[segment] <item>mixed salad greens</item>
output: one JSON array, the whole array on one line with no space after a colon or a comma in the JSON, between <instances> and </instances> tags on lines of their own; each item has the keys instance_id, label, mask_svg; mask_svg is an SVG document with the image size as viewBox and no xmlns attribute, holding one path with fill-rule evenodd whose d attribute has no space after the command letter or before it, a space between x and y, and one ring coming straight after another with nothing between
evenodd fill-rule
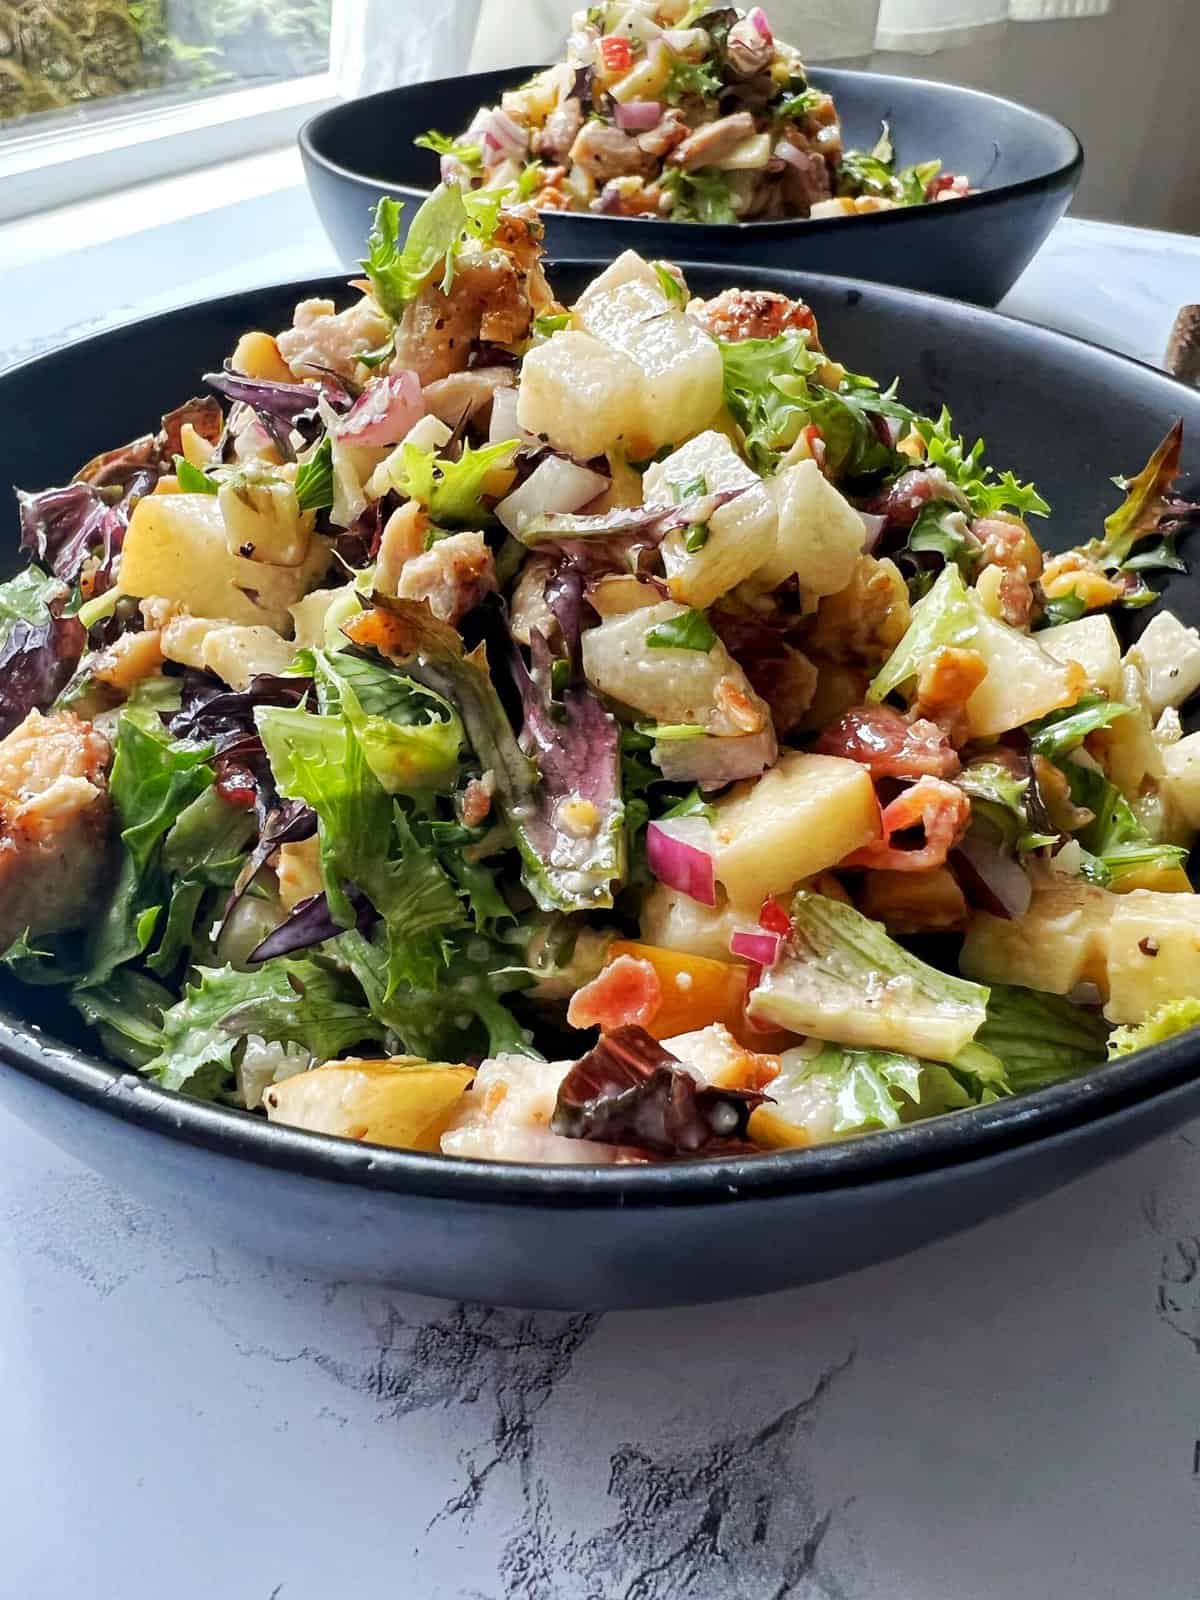
<instances>
[{"instance_id":1,"label":"mixed salad greens","mask_svg":"<svg viewBox=\"0 0 1200 1600\"><path fill-rule=\"evenodd\" d=\"M928 418L824 351L812 309L777 293L737 290L693 300L677 267L622 255L567 308L545 278L535 213L450 185L423 206L402 245L396 206L382 202L354 300L302 302L286 331L248 331L208 390L165 416L160 430L90 461L68 485L18 495L26 569L0 589L0 951L21 982L60 986L110 1054L165 1086L349 1138L507 1160L625 1162L808 1144L968 1108L1056 1081L1193 1025L1200 1014L1200 907L1184 868L1200 814L1200 734L1183 735L1178 708L1200 685L1200 637L1162 609L1124 650L1108 612L1148 604L1195 509L1175 497L1182 429L1174 428L1089 545L1047 558L1030 529L1050 509L1033 486L992 468L944 412Z\"/></svg>"},{"instance_id":2,"label":"mixed salad greens","mask_svg":"<svg viewBox=\"0 0 1200 1600\"><path fill-rule=\"evenodd\" d=\"M966 176L942 172L938 159L900 168L887 124L870 152L844 149L836 106L831 95L810 85L799 52L776 38L762 8L713 7L701 0L609 0L575 14L564 60L503 95L499 106L482 108L458 137L432 130L416 142L440 156L443 182L494 191L512 187L541 210L586 211L709 223L855 215L963 197L971 191Z\"/></svg>"}]
</instances>

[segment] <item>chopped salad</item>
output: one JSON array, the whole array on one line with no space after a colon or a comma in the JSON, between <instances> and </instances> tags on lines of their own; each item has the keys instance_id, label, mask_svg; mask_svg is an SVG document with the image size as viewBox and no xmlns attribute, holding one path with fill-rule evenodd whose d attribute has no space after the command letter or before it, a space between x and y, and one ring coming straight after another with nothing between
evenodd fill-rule
<instances>
[{"instance_id":1,"label":"chopped salad","mask_svg":"<svg viewBox=\"0 0 1200 1600\"><path fill-rule=\"evenodd\" d=\"M610 0L575 14L564 60L503 95L499 106L482 108L459 137L431 131L416 141L440 156L442 181L490 191L512 187L541 210L580 211L714 223L851 216L963 197L971 192L967 176L944 172L936 159L901 168L887 124L870 152L844 149L837 109L830 94L810 85L800 53L776 37L762 8L711 7L701 0Z\"/></svg>"},{"instance_id":2,"label":"chopped salad","mask_svg":"<svg viewBox=\"0 0 1200 1600\"><path fill-rule=\"evenodd\" d=\"M1127 649L1112 614L1150 604L1196 509L1176 497L1182 430L1174 427L1086 546L1049 557L1031 530L1051 510L1034 486L991 466L954 426L838 363L805 303L758 289L695 299L675 265L624 254L565 306L544 274L536 215L451 185L423 205L402 246L395 203L384 201L350 303L304 300L287 329L247 331L222 369L150 434L97 456L64 486L18 493L25 570L0 588L0 951L22 983L58 986L110 1055L164 1086L310 1129L420 1150L535 1162L642 1162L807 1145L966 1109L1067 1078L1200 1019L1200 905L1185 870L1200 811L1200 734L1183 735L1178 709L1200 686L1200 636L1161 608Z\"/></svg>"}]
</instances>

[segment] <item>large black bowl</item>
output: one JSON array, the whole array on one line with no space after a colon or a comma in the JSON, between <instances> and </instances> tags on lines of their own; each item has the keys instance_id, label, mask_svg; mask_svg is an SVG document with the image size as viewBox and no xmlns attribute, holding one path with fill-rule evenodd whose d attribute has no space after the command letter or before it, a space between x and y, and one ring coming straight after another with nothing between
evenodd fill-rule
<instances>
[{"instance_id":1,"label":"large black bowl","mask_svg":"<svg viewBox=\"0 0 1200 1600\"><path fill-rule=\"evenodd\" d=\"M675 1166L546 1168L467 1162L371 1147L293 1131L163 1091L96 1058L58 991L22 989L9 979L0 985L0 1096L33 1125L119 1182L202 1217L214 1236L349 1278L379 1278L435 1294L533 1306L610 1307L678 1303L753 1293L829 1277L905 1251L1040 1195L1200 1111L1200 1040L1184 1037L1060 1086L972 1111L824 1148ZM1114 498L1109 475L1138 468L1176 416L1200 440L1200 395L1150 369L1063 336L968 307L876 285L706 266L687 268L692 288L707 296L734 282L805 296L818 312L825 345L852 369L901 378L906 398L930 409L949 402L963 426L987 436L993 461L1036 478L1055 508L1048 543L1063 547L1095 532ZM0 375L0 482L39 486L60 481L99 450L154 426L160 412L189 394L246 328L285 326L297 297L341 292L337 281L258 290L164 315L69 346ZM1200 621L1200 588L1178 576L1167 600L1190 624ZM573 298L596 264L562 263L553 274L561 295ZM18 566L16 516L10 516L0 572Z\"/></svg>"},{"instance_id":2,"label":"large black bowl","mask_svg":"<svg viewBox=\"0 0 1200 1600\"><path fill-rule=\"evenodd\" d=\"M1073 132L1046 116L1001 98L953 85L846 70L813 70L812 81L836 96L848 147L871 148L887 120L904 164L941 157L947 170L965 173L980 193L959 201L851 218L712 225L565 213L546 213L548 247L555 256L597 257L632 247L649 256L755 265L859 277L995 305L1011 287L1066 209L1082 172L1083 154ZM329 236L347 266L360 260L374 205L383 194L406 200L408 218L438 180L437 158L412 142L431 127L454 133L466 127L477 109L538 70L529 66L404 87L345 103L316 116L301 131L300 144L310 189Z\"/></svg>"}]
</instances>

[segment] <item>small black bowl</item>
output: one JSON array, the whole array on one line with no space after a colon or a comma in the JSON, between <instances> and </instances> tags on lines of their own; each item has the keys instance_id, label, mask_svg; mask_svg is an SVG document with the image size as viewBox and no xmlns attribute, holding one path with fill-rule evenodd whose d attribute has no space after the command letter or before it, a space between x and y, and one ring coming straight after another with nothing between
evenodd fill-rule
<instances>
[{"instance_id":1,"label":"small black bowl","mask_svg":"<svg viewBox=\"0 0 1200 1600\"><path fill-rule=\"evenodd\" d=\"M676 1304L756 1293L835 1276L904 1252L1041 1195L1200 1112L1200 1031L1036 1093L863 1138L818 1148L676 1165L544 1168L434 1157L311 1135L173 1094L101 1061L58 990L24 988L0 977L0 1098L34 1127L122 1185L200 1217L216 1238L349 1279L380 1279L427 1293L516 1305L607 1308ZM963 428L985 435L993 463L1035 479L1056 509L1044 542L1062 549L1096 532L1115 499L1109 476L1137 469L1176 418L1183 416L1193 472L1200 463L1200 394L1140 364L1044 329L905 290L773 271L688 266L690 287L706 297L736 283L805 297L818 312L824 344L852 369L900 379L905 399L928 410L949 403ZM62 481L96 452L155 427L160 413L193 391L200 373L217 367L243 330L286 326L297 298L345 295L337 279L252 291L165 314L67 346L0 375L0 483L36 487ZM1200 623L1200 583L1173 575L1165 600L1188 624ZM603 263L561 262L551 273L562 297L570 301ZM0 577L19 566L15 510L0 537Z\"/></svg>"},{"instance_id":2,"label":"small black bowl","mask_svg":"<svg viewBox=\"0 0 1200 1600\"><path fill-rule=\"evenodd\" d=\"M848 147L871 148L886 120L903 164L940 158L946 170L965 174L980 192L962 200L855 217L713 225L555 212L545 213L548 249L555 256L597 257L632 247L647 256L756 265L858 277L994 306L1015 282L1067 207L1081 175L1084 155L1074 133L1051 118L997 96L942 83L845 70L813 70L812 82L836 96ZM438 158L412 141L432 127L452 134L466 128L475 112L539 69L528 66L404 87L344 103L312 118L300 132L300 146L311 192L325 228L347 267L362 257L373 207L384 194L405 200L408 218L438 180Z\"/></svg>"}]
</instances>

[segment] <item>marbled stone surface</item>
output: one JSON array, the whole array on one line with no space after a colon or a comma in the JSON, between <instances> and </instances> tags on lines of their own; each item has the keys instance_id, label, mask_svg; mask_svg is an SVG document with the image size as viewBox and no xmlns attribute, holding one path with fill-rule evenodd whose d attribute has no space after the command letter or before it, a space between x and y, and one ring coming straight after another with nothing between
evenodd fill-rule
<instances>
[{"instance_id":1,"label":"marbled stone surface","mask_svg":"<svg viewBox=\"0 0 1200 1600\"><path fill-rule=\"evenodd\" d=\"M1200 1578L1200 1132L1187 1129L1016 1215L847 1280L761 1300L671 1312L574 1316L448 1305L346 1283L318 1281L227 1249L197 1214L184 1224L145 1209L0 1113L0 1594L18 1600L358 1600L784 1600L1196 1600ZM0 363L144 310L253 283L330 271L333 263L301 191L286 189L139 232L116 226L82 258L28 225L1 233ZM1179 302L1200 299L1200 242L1071 222L1062 225L1005 307L1157 361Z\"/></svg>"}]
</instances>

